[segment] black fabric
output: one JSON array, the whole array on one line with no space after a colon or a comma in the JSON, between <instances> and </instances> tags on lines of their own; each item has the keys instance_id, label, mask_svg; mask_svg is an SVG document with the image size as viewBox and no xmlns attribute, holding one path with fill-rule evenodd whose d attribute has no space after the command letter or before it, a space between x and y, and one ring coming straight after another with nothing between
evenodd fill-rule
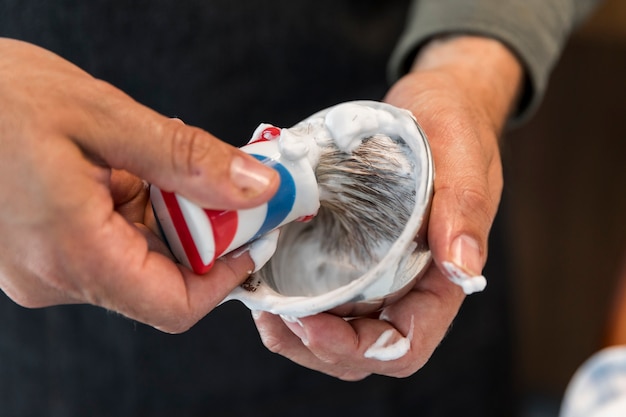
<instances>
[{"instance_id":1,"label":"black fabric","mask_svg":"<svg viewBox=\"0 0 626 417\"><path fill-rule=\"evenodd\" d=\"M22 309L0 293L0 416L258 416L510 416L506 296L503 264L489 264L486 273L491 280L487 292L468 298L450 333L425 368L409 379L371 377L359 383L343 382L303 368L267 351L261 344L247 309L234 301L221 306L183 335L168 335L99 308L87 306L64 306L35 310ZM385 65L404 21L408 1L279 0L268 2L217 0L1 0L0 5L0 35L26 40L54 51L94 75L108 81L157 111L203 128L236 145L244 144L260 121L287 126L324 107L351 99L380 99L386 90ZM492 244L493 259L499 259L500 243Z\"/></svg>"}]
</instances>

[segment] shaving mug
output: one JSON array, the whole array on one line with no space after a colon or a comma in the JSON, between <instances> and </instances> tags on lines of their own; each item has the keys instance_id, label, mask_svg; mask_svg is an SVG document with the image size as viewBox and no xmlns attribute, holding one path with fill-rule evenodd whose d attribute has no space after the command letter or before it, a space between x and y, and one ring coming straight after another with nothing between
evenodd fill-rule
<instances>
[{"instance_id":1,"label":"shaving mug","mask_svg":"<svg viewBox=\"0 0 626 417\"><path fill-rule=\"evenodd\" d=\"M291 141L301 139L313 157L321 205L318 215L310 222L292 222L280 227L280 235L275 253L265 265L228 296L226 300L239 300L251 309L297 318L327 312L346 317L362 316L377 311L399 299L408 292L429 266L431 257L426 238L428 218L433 191L434 167L428 140L410 111L377 101L353 101L339 104L316 113L289 129Z\"/></svg>"}]
</instances>

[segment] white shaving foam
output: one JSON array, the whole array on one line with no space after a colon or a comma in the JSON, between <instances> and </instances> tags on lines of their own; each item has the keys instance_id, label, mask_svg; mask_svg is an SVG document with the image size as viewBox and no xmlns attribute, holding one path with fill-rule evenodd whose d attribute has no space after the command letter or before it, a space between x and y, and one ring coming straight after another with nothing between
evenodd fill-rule
<instances>
[{"instance_id":1,"label":"white shaving foam","mask_svg":"<svg viewBox=\"0 0 626 417\"><path fill-rule=\"evenodd\" d=\"M280 231L276 229L260 237L249 245L249 253L254 263L255 267L254 272L256 272L266 264L276 251Z\"/></svg>"},{"instance_id":2,"label":"white shaving foam","mask_svg":"<svg viewBox=\"0 0 626 417\"><path fill-rule=\"evenodd\" d=\"M471 276L452 262L444 261L442 265L446 271L448 279L455 284L461 287L467 296L476 292L481 292L486 288L487 282L485 277L481 275Z\"/></svg>"},{"instance_id":3,"label":"white shaving foam","mask_svg":"<svg viewBox=\"0 0 626 417\"><path fill-rule=\"evenodd\" d=\"M292 128L283 128L278 142L281 155L287 159L295 161L303 158L307 159L311 167L314 168L318 165L321 152L321 146L318 142L319 138L316 135L317 131L309 128L305 128L305 124L297 125Z\"/></svg>"},{"instance_id":4,"label":"white shaving foam","mask_svg":"<svg viewBox=\"0 0 626 417\"><path fill-rule=\"evenodd\" d=\"M410 350L414 327L414 316L411 316L411 322L410 329L406 337L402 337L392 344L387 344L398 330L390 329L382 333L375 343L368 348L364 354L364 357L381 361L390 361L398 359L406 355Z\"/></svg>"},{"instance_id":5,"label":"white shaving foam","mask_svg":"<svg viewBox=\"0 0 626 417\"><path fill-rule=\"evenodd\" d=\"M352 103L341 106L338 106L329 111L325 118L325 122L338 148L344 152L350 153L360 145L363 139L386 130L383 126L387 126L396 122L396 118L387 111L372 108L357 104Z\"/></svg>"},{"instance_id":6,"label":"white shaving foam","mask_svg":"<svg viewBox=\"0 0 626 417\"><path fill-rule=\"evenodd\" d=\"M291 323L296 323L302 327L303 327L303 324L301 320L297 317L286 315L280 315L281 318L285 321Z\"/></svg>"}]
</instances>

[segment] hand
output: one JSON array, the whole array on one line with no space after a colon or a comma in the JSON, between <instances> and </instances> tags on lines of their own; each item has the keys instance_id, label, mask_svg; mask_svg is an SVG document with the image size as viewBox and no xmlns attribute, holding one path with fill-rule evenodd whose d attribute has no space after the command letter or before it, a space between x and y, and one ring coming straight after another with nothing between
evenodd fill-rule
<instances>
[{"instance_id":1,"label":"hand","mask_svg":"<svg viewBox=\"0 0 626 417\"><path fill-rule=\"evenodd\" d=\"M327 314L321 314L292 321L265 313L255 313L255 320L264 344L270 349L304 366L347 380L359 380L373 373L399 377L411 375L423 366L446 333L465 296L462 290L448 279L450 275L445 266L447 261L469 275L480 275L487 257L487 238L499 203L502 187L502 172L497 139L516 96L521 77L521 66L510 52L495 40L470 37L460 37L434 41L423 48L416 60L412 72L399 81L389 92L385 100L391 104L412 110L430 140L435 164L435 188L429 224L428 240L435 261L425 275L405 297L382 311L379 316L347 320Z\"/></svg>"},{"instance_id":2,"label":"hand","mask_svg":"<svg viewBox=\"0 0 626 417\"><path fill-rule=\"evenodd\" d=\"M4 199L0 208L0 288L17 303L27 307L39 307L68 303L88 303L104 307L168 332L183 332L207 313L249 275L254 266L249 256L225 257L206 276L199 276L173 261L167 249L150 230L151 216L146 186L140 177L168 191L175 191L203 206L221 209L249 208L267 201L278 188L278 175L242 152L222 142L205 132L160 115L139 104L112 86L96 79L54 54L27 43L0 38L0 162L0 190Z\"/></svg>"}]
</instances>

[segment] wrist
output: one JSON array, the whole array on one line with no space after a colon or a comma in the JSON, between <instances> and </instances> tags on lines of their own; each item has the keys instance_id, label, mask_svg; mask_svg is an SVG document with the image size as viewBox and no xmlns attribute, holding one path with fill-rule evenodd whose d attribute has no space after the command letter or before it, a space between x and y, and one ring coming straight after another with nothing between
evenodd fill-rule
<instances>
[{"instance_id":1,"label":"wrist","mask_svg":"<svg viewBox=\"0 0 626 417\"><path fill-rule=\"evenodd\" d=\"M498 41L490 38L475 36L456 35L437 38L432 40L421 48L414 61L411 72L428 72L440 74L449 77L450 81L463 90L473 101L477 109L481 109L496 132L500 132L511 112L515 109L523 81L523 68L516 56L504 45Z\"/></svg>"}]
</instances>

